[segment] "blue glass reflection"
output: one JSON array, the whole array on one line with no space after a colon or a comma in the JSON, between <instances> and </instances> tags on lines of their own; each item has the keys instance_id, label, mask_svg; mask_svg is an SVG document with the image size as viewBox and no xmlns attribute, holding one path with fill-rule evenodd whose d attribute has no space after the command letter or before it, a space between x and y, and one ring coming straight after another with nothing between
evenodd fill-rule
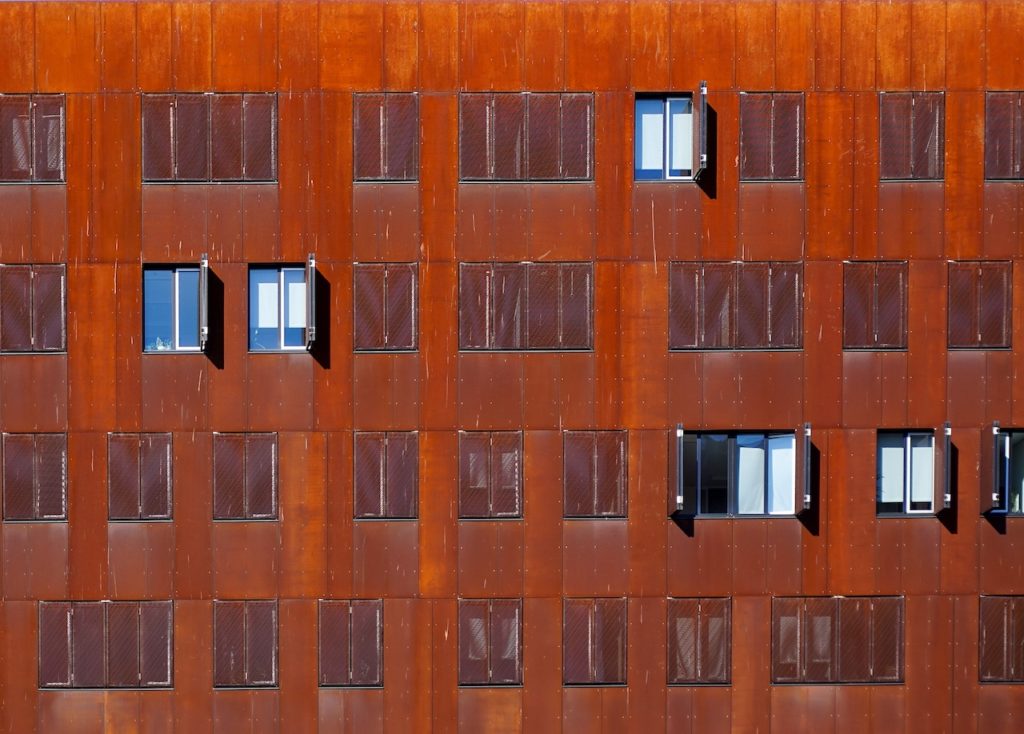
<instances>
[{"instance_id":1,"label":"blue glass reflection","mask_svg":"<svg viewBox=\"0 0 1024 734\"><path fill-rule=\"evenodd\" d=\"M173 335L173 271L148 269L144 273L143 291L144 303L144 351L170 350L174 348Z\"/></svg>"}]
</instances>

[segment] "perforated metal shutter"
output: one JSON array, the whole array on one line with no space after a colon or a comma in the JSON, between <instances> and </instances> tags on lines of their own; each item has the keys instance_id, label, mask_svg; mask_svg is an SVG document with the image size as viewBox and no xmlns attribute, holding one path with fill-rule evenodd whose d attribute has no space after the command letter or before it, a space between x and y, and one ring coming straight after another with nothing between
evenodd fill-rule
<instances>
[{"instance_id":1,"label":"perforated metal shutter","mask_svg":"<svg viewBox=\"0 0 1024 734\"><path fill-rule=\"evenodd\" d=\"M418 95L409 93L389 94L385 96L386 176L389 180L415 180L418 176L419 129Z\"/></svg>"},{"instance_id":2,"label":"perforated metal shutter","mask_svg":"<svg viewBox=\"0 0 1024 734\"><path fill-rule=\"evenodd\" d=\"M378 350L387 348L385 333L385 266L378 264L356 264L353 271L354 345L355 350Z\"/></svg>"},{"instance_id":3,"label":"perforated metal shutter","mask_svg":"<svg viewBox=\"0 0 1024 734\"><path fill-rule=\"evenodd\" d=\"M142 164L144 181L165 181L174 179L173 136L173 119L174 97L170 95L153 95L143 94L141 103L142 117Z\"/></svg>"},{"instance_id":4,"label":"perforated metal shutter","mask_svg":"<svg viewBox=\"0 0 1024 734\"><path fill-rule=\"evenodd\" d=\"M414 350L417 346L417 268L415 264L390 264L386 266L385 299L386 324L385 331L385 348L392 350Z\"/></svg>"},{"instance_id":5,"label":"perforated metal shutter","mask_svg":"<svg viewBox=\"0 0 1024 734\"><path fill-rule=\"evenodd\" d=\"M768 93L749 93L740 95L740 178L745 180L771 179L772 115L772 95Z\"/></svg>"},{"instance_id":6,"label":"perforated metal shutter","mask_svg":"<svg viewBox=\"0 0 1024 734\"><path fill-rule=\"evenodd\" d=\"M243 176L243 99L241 94L218 94L211 96L211 170L213 180L241 180Z\"/></svg>"},{"instance_id":7,"label":"perforated metal shutter","mask_svg":"<svg viewBox=\"0 0 1024 734\"><path fill-rule=\"evenodd\" d=\"M353 159L354 175L357 180L373 180L385 178L384 153L384 94L355 94L353 98Z\"/></svg>"},{"instance_id":8,"label":"perforated metal shutter","mask_svg":"<svg viewBox=\"0 0 1024 734\"><path fill-rule=\"evenodd\" d=\"M277 100L275 94L246 94L243 98L243 167L245 181L274 181L277 177L276 135L277 131Z\"/></svg>"},{"instance_id":9,"label":"perforated metal shutter","mask_svg":"<svg viewBox=\"0 0 1024 734\"><path fill-rule=\"evenodd\" d=\"M391 518L416 518L418 511L418 434L414 432L391 432L387 434L386 459L386 468L385 515Z\"/></svg>"},{"instance_id":10,"label":"perforated metal shutter","mask_svg":"<svg viewBox=\"0 0 1024 734\"><path fill-rule=\"evenodd\" d=\"M181 181L204 181L210 179L210 95L196 94L176 95L174 114L174 143L175 179Z\"/></svg>"},{"instance_id":11,"label":"perforated metal shutter","mask_svg":"<svg viewBox=\"0 0 1024 734\"><path fill-rule=\"evenodd\" d=\"M880 174L882 179L910 179L913 173L912 162L913 153L912 142L912 95L908 93L884 93L879 96L880 142Z\"/></svg>"}]
</instances>

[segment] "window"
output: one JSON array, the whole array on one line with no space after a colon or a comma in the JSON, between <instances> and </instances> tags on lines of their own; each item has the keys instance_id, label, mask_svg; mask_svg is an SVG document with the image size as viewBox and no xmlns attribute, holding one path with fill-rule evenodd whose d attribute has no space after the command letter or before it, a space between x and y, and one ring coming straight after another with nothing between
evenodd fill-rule
<instances>
[{"instance_id":1,"label":"window","mask_svg":"<svg viewBox=\"0 0 1024 734\"><path fill-rule=\"evenodd\" d=\"M802 345L802 268L799 263L755 262L703 263L674 262L670 266L670 349L799 349Z\"/></svg>"},{"instance_id":2,"label":"window","mask_svg":"<svg viewBox=\"0 0 1024 734\"><path fill-rule=\"evenodd\" d=\"M881 93L879 102L880 132L880 171L882 180L942 180L944 173L944 95L940 92L903 92L899 93Z\"/></svg>"},{"instance_id":3,"label":"window","mask_svg":"<svg viewBox=\"0 0 1024 734\"><path fill-rule=\"evenodd\" d=\"M985 178L991 180L1021 179L1024 175L1024 140L1021 135L1024 130L1024 111L1022 113L1021 92L987 92L986 98L985 143Z\"/></svg>"},{"instance_id":4,"label":"window","mask_svg":"<svg viewBox=\"0 0 1024 734\"><path fill-rule=\"evenodd\" d=\"M627 477L627 433L623 431L565 431L564 436L564 517L626 517Z\"/></svg>"},{"instance_id":5,"label":"window","mask_svg":"<svg viewBox=\"0 0 1024 734\"><path fill-rule=\"evenodd\" d=\"M470 432L460 431L459 436L460 466L459 491L459 518L484 518L521 517L522 477L522 432Z\"/></svg>"},{"instance_id":6,"label":"window","mask_svg":"<svg viewBox=\"0 0 1024 734\"><path fill-rule=\"evenodd\" d=\"M979 681L984 682L1024 682L1024 596L981 596L979 618Z\"/></svg>"},{"instance_id":7,"label":"window","mask_svg":"<svg viewBox=\"0 0 1024 734\"><path fill-rule=\"evenodd\" d=\"M730 682L731 634L731 600L723 598L668 599L667 615L668 625L668 684L673 685L712 684L726 684Z\"/></svg>"},{"instance_id":8,"label":"window","mask_svg":"<svg viewBox=\"0 0 1024 734\"><path fill-rule=\"evenodd\" d=\"M0 352L33 352L64 351L66 340L65 320L66 298L65 265L0 265Z\"/></svg>"},{"instance_id":9,"label":"window","mask_svg":"<svg viewBox=\"0 0 1024 734\"><path fill-rule=\"evenodd\" d=\"M299 266L252 266L249 272L249 351L273 351L311 349L315 339L315 259L311 253L305 267Z\"/></svg>"},{"instance_id":10,"label":"window","mask_svg":"<svg viewBox=\"0 0 1024 734\"><path fill-rule=\"evenodd\" d=\"M209 93L166 95L145 94L142 98L143 182L202 182L209 181L270 182L277 180L277 102L275 94L240 94Z\"/></svg>"},{"instance_id":11,"label":"window","mask_svg":"<svg viewBox=\"0 0 1024 734\"><path fill-rule=\"evenodd\" d=\"M249 687L277 685L277 654L278 650L277 601L225 601L215 600L213 604L214 618L214 687Z\"/></svg>"},{"instance_id":12,"label":"window","mask_svg":"<svg viewBox=\"0 0 1024 734\"><path fill-rule=\"evenodd\" d=\"M740 97L740 178L744 181L771 180L777 181L788 180L794 181L803 179L804 102L803 93L777 93L742 93Z\"/></svg>"},{"instance_id":13,"label":"window","mask_svg":"<svg viewBox=\"0 0 1024 734\"><path fill-rule=\"evenodd\" d=\"M687 433L682 435L679 469L682 484L677 494L685 514L708 515L794 515L796 508L797 441L794 432Z\"/></svg>"},{"instance_id":14,"label":"window","mask_svg":"<svg viewBox=\"0 0 1024 734\"><path fill-rule=\"evenodd\" d=\"M50 95L0 94L0 182L63 182L65 177L65 103L63 95Z\"/></svg>"},{"instance_id":15,"label":"window","mask_svg":"<svg viewBox=\"0 0 1024 734\"><path fill-rule=\"evenodd\" d=\"M563 677L565 685L602 685L626 683L626 651L627 619L626 600L622 598L600 598L596 599L565 599L564 604L563 633Z\"/></svg>"},{"instance_id":16,"label":"window","mask_svg":"<svg viewBox=\"0 0 1024 734\"><path fill-rule=\"evenodd\" d=\"M418 434L414 432L390 432L384 433L356 432L354 438L354 484L355 488L354 509L356 518L412 519L417 517L418 497Z\"/></svg>"},{"instance_id":17,"label":"window","mask_svg":"<svg viewBox=\"0 0 1024 734\"><path fill-rule=\"evenodd\" d=\"M996 512L1006 512L1014 514L1024 514L1024 431L1002 429L997 422L992 426L991 433L994 439L993 472L989 476L993 481L982 481L982 510L989 509ZM991 500L984 495L990 490L992 494ZM986 462L983 454L982 463Z\"/></svg>"},{"instance_id":18,"label":"window","mask_svg":"<svg viewBox=\"0 0 1024 734\"><path fill-rule=\"evenodd\" d=\"M412 263L388 263L384 264L354 264L353 269L354 347L356 351L414 351L417 347L417 265Z\"/></svg>"},{"instance_id":19,"label":"window","mask_svg":"<svg viewBox=\"0 0 1024 734\"><path fill-rule=\"evenodd\" d=\"M355 180L415 181L418 176L419 121L418 114L418 95L414 93L388 93L384 94L353 94L354 142L353 148Z\"/></svg>"},{"instance_id":20,"label":"window","mask_svg":"<svg viewBox=\"0 0 1024 734\"><path fill-rule=\"evenodd\" d=\"M877 444L877 514L933 513L935 489L935 463L934 434L930 432L879 432Z\"/></svg>"},{"instance_id":21,"label":"window","mask_svg":"<svg viewBox=\"0 0 1024 734\"><path fill-rule=\"evenodd\" d=\"M459 685L494 686L507 686L522 685L522 642L521 638L522 620L522 601L517 599L483 600L469 600L459 599Z\"/></svg>"},{"instance_id":22,"label":"window","mask_svg":"<svg viewBox=\"0 0 1024 734\"><path fill-rule=\"evenodd\" d=\"M460 176L462 181L477 180L587 180L593 177L593 95L570 93L465 93L460 95Z\"/></svg>"},{"instance_id":23,"label":"window","mask_svg":"<svg viewBox=\"0 0 1024 734\"><path fill-rule=\"evenodd\" d=\"M844 310L843 323L844 349L905 349L907 345L907 293L908 275L906 262L845 262L844 267Z\"/></svg>"},{"instance_id":24,"label":"window","mask_svg":"<svg viewBox=\"0 0 1024 734\"><path fill-rule=\"evenodd\" d=\"M319 600L319 681L321 686L355 686L378 687L383 685L382 672L383 651L382 626L383 607L382 600Z\"/></svg>"},{"instance_id":25,"label":"window","mask_svg":"<svg viewBox=\"0 0 1024 734\"><path fill-rule=\"evenodd\" d=\"M948 339L950 348L1009 348L1011 341L1011 309L1012 267L1010 262L950 262L949 267L948 312Z\"/></svg>"},{"instance_id":26,"label":"window","mask_svg":"<svg viewBox=\"0 0 1024 734\"><path fill-rule=\"evenodd\" d=\"M693 95L638 95L635 101L634 164L635 180L685 180L698 178L707 165L706 108L707 85L702 83L698 98L700 107L699 126L696 147L694 133L695 104Z\"/></svg>"},{"instance_id":27,"label":"window","mask_svg":"<svg viewBox=\"0 0 1024 734\"><path fill-rule=\"evenodd\" d=\"M272 433L265 434L251 433L246 434L214 433L213 438L213 469L214 519L277 519L277 435Z\"/></svg>"},{"instance_id":28,"label":"window","mask_svg":"<svg viewBox=\"0 0 1024 734\"><path fill-rule=\"evenodd\" d=\"M19 434L3 433L3 482L4 520L64 521L67 517L67 434Z\"/></svg>"},{"instance_id":29,"label":"window","mask_svg":"<svg viewBox=\"0 0 1024 734\"><path fill-rule=\"evenodd\" d=\"M903 682L903 597L776 597L772 604L772 679L774 683L864 683Z\"/></svg>"},{"instance_id":30,"label":"window","mask_svg":"<svg viewBox=\"0 0 1024 734\"><path fill-rule=\"evenodd\" d=\"M134 433L130 434L110 433L108 437L108 474L109 520L148 520L171 519L171 485L172 438L170 433Z\"/></svg>"},{"instance_id":31,"label":"window","mask_svg":"<svg viewBox=\"0 0 1024 734\"><path fill-rule=\"evenodd\" d=\"M143 349L148 352L171 351L198 351L205 348L208 331L208 261L204 255L198 267L158 266L146 266L143 270L144 333L143 338Z\"/></svg>"},{"instance_id":32,"label":"window","mask_svg":"<svg viewBox=\"0 0 1024 734\"><path fill-rule=\"evenodd\" d=\"M459 298L460 350L589 350L592 346L592 274L592 263L464 263L460 265Z\"/></svg>"},{"instance_id":33,"label":"window","mask_svg":"<svg viewBox=\"0 0 1024 734\"><path fill-rule=\"evenodd\" d=\"M171 686L173 669L173 610L171 601L39 602L38 679L40 688L147 688Z\"/></svg>"}]
</instances>

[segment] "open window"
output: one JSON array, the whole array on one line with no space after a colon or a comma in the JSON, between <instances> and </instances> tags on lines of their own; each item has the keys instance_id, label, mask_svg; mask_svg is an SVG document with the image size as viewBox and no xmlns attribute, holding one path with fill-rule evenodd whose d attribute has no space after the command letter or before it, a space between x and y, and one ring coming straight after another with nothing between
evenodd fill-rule
<instances>
[{"instance_id":1,"label":"open window","mask_svg":"<svg viewBox=\"0 0 1024 734\"><path fill-rule=\"evenodd\" d=\"M636 181L657 180L690 180L698 178L707 166L707 83L702 81L698 94L639 94L635 101L634 173ZM694 119L697 109L697 133L695 136Z\"/></svg>"},{"instance_id":2,"label":"open window","mask_svg":"<svg viewBox=\"0 0 1024 734\"><path fill-rule=\"evenodd\" d=\"M947 423L940 430L880 431L877 440L876 509L878 515L930 514L951 506L951 429Z\"/></svg>"},{"instance_id":3,"label":"open window","mask_svg":"<svg viewBox=\"0 0 1024 734\"><path fill-rule=\"evenodd\" d=\"M981 511L986 512L1017 514L1024 514L1024 431L1004 428L997 421L985 432L982 456Z\"/></svg>"},{"instance_id":4,"label":"open window","mask_svg":"<svg viewBox=\"0 0 1024 734\"><path fill-rule=\"evenodd\" d=\"M249 343L250 351L284 351L310 349L315 341L315 258L311 253L304 266L253 266L250 270L249 284L250 288Z\"/></svg>"},{"instance_id":5,"label":"open window","mask_svg":"<svg viewBox=\"0 0 1024 734\"><path fill-rule=\"evenodd\" d=\"M197 352L205 349L209 334L208 283L209 268L207 257L204 253L197 265L161 265L145 266L143 272L143 351L148 352Z\"/></svg>"}]
</instances>

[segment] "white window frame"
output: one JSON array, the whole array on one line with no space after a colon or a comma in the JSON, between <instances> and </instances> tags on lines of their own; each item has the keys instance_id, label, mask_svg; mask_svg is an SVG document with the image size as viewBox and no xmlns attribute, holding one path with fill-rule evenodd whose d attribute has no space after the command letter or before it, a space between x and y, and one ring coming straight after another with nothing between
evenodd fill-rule
<instances>
[{"instance_id":1,"label":"white window frame","mask_svg":"<svg viewBox=\"0 0 1024 734\"><path fill-rule=\"evenodd\" d=\"M903 440L902 510L895 512L880 512L881 515L934 515L936 511L935 504L935 434L931 431L914 430L902 432L880 432L877 436L888 435L900 435ZM914 438L927 437L929 441L929 464L932 476L930 485L928 489L928 507L924 509L912 509L914 481L912 443ZM876 438L876 504L880 502L877 493L882 489L878 485L879 462L877 449L878 443Z\"/></svg>"},{"instance_id":2,"label":"white window frame","mask_svg":"<svg viewBox=\"0 0 1024 734\"><path fill-rule=\"evenodd\" d=\"M253 353L268 352L283 352L304 351L308 349L305 335L302 343L297 345L284 345L286 325L285 315L287 296L285 286L285 273L292 272L300 274L305 288L304 303L302 310L304 322L303 328L304 334L309 327L310 313L305 303L309 303L309 293L310 283L307 277L307 268L302 265L265 266L250 267L249 283L250 293L250 312L248 316L249 346L249 352ZM255 270L276 273L277 298L278 302L277 308L278 338L275 347L254 349L252 345L251 334L253 319L256 315L251 311L251 290L252 286L251 273Z\"/></svg>"},{"instance_id":3,"label":"white window frame","mask_svg":"<svg viewBox=\"0 0 1024 734\"><path fill-rule=\"evenodd\" d=\"M172 301L171 305L172 317L172 345L165 349L149 349L143 344L143 352L150 354L155 354L169 352L202 352L202 305L198 302L202 295L201 282L201 266L175 266L166 268L157 266L145 268L153 272L162 271L170 271L172 275ZM195 272L197 276L197 346L181 346L180 321L180 314L179 309L181 301L180 290L180 272ZM145 324L145 312L142 318ZM145 310L145 301L142 306Z\"/></svg>"},{"instance_id":4,"label":"white window frame","mask_svg":"<svg viewBox=\"0 0 1024 734\"><path fill-rule=\"evenodd\" d=\"M691 94L675 94L661 96L655 95L649 96L641 95L634 99L634 136L638 136L634 143L634 180L638 182L661 181L691 181L695 179L698 168L698 157L695 150L695 143L697 130L695 96ZM639 128L636 116L638 103L644 101L661 102L663 122L661 134L662 150L661 176L657 178L637 178L638 162L635 157L644 144L639 137ZM672 120L671 109L674 102L689 102L691 123L689 141L691 152L691 164L688 174L673 175L671 163L672 147Z\"/></svg>"},{"instance_id":5,"label":"white window frame","mask_svg":"<svg viewBox=\"0 0 1024 734\"><path fill-rule=\"evenodd\" d=\"M1015 437L1020 438L1023 431L1011 429L1000 429L995 432L996 450L995 457L997 461L995 468L997 493L999 504L992 508L992 512L1014 516L1024 514L1024 490L1019 494L1021 505L1016 508L1011 506L1011 488L1012 472L1014 463L1012 449Z\"/></svg>"},{"instance_id":6,"label":"white window frame","mask_svg":"<svg viewBox=\"0 0 1024 734\"><path fill-rule=\"evenodd\" d=\"M697 517L765 518L770 517L795 517L799 508L796 503L797 467L796 461L797 447L797 437L795 432L787 431L751 431L725 432L712 430L695 433L698 448L696 466L697 486L696 491ZM715 513L707 511L703 506L703 493L700 484L702 474L703 452L701 445L704 438L712 435L725 435L728 447L729 476L727 506L728 510L724 513ZM740 494L738 471L738 439L747 436L756 436L761 437L764 455L761 488L761 497L765 511L760 513L744 513L739 510ZM792 457L789 474L791 482L788 490L784 490L777 496L790 496L791 506L785 511L772 511L768 509L771 497L769 490L773 483L769 447L772 438L792 438Z\"/></svg>"}]
</instances>

